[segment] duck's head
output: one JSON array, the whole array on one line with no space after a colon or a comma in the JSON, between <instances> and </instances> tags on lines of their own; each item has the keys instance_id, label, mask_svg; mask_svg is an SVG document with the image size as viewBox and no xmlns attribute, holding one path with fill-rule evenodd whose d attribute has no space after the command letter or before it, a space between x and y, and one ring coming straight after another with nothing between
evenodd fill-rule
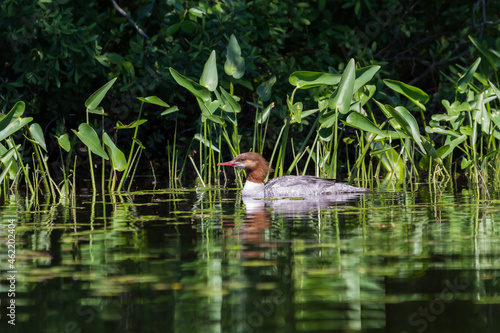
<instances>
[{"instance_id":1,"label":"duck's head","mask_svg":"<svg viewBox=\"0 0 500 333\"><path fill-rule=\"evenodd\" d=\"M241 154L237 155L232 161L220 163L217 165L235 167L243 169L246 171L248 177L253 179L248 180L261 182L264 180L268 173L274 171L269 166L268 162L259 154L254 152L248 152Z\"/></svg>"}]
</instances>

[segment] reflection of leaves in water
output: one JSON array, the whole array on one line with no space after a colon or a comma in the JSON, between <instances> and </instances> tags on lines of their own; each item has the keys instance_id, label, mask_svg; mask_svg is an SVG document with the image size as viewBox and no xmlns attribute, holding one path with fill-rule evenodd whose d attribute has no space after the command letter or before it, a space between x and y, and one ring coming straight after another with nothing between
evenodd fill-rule
<instances>
[{"instance_id":1,"label":"reflection of leaves in water","mask_svg":"<svg viewBox=\"0 0 500 333\"><path fill-rule=\"evenodd\" d=\"M226 198L218 190L192 191L139 191L129 196L107 196L105 203L80 197L78 209L47 205L31 208L25 200L12 201L2 212L3 216L16 219L16 262L18 274L19 301L28 304L45 304L49 294L51 304L68 304L68 312L76 313L80 300L96 304L107 297L121 300L118 307L103 306L95 320L100 324L103 317L115 324L121 323L125 313L130 324L138 323L138 316L146 317L152 326L161 323L179 330L187 325L201 331L213 323L223 331L230 331L238 321L246 323L248 314L257 309L272 309L256 330L285 331L283 318L294 317L294 324L307 332L320 327L348 330L359 326L365 329L384 329L387 322L407 321L412 312L400 304L404 302L428 301L431 295L440 295L446 282L460 276L460 283L477 287L477 293L463 292L460 299L467 301L478 295L483 305L500 303L500 290L494 285L496 264L500 257L498 235L500 215L497 201L479 202L471 190L437 194L421 186L416 192L386 192L372 193L346 201L329 202L327 206L305 205L308 210L286 215L286 205L280 213L274 204L281 200L255 200L262 206L247 212L236 191L229 191ZM47 322L47 330L59 331L58 323L74 319L62 312L59 319ZM448 323L456 311L443 311L439 320ZM487 319L473 303L470 308L482 321ZM155 314L175 309L175 319ZM0 230L0 242L4 245L7 238L3 224ZM308 201L298 198L290 205L296 207ZM24 320L35 323L33 317L27 310ZM1 259L5 257L5 246L0 244ZM456 302L453 307L459 310L464 302ZM394 310L386 311L387 304L395 304Z\"/></svg>"},{"instance_id":2,"label":"reflection of leaves in water","mask_svg":"<svg viewBox=\"0 0 500 333\"><path fill-rule=\"evenodd\" d=\"M271 266L275 266L277 262L273 261L254 260L249 260L251 261L244 261L240 264L243 266L250 267L256 267Z\"/></svg>"}]
</instances>

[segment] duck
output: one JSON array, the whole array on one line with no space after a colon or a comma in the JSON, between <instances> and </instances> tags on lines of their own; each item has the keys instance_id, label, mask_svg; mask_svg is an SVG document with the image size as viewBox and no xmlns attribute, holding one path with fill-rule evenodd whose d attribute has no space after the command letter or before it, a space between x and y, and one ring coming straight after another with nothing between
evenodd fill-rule
<instances>
[{"instance_id":1,"label":"duck","mask_svg":"<svg viewBox=\"0 0 500 333\"><path fill-rule=\"evenodd\" d=\"M242 197L265 198L300 197L325 196L332 196L344 193L357 193L371 191L366 188L352 186L347 184L340 183L335 180L306 175L296 176L290 175L274 178L265 183L264 182L268 174L274 170L269 167L269 163L260 154L253 152L247 152L237 155L232 161L218 163L218 165L234 167L244 169L247 176L242 192Z\"/></svg>"}]
</instances>

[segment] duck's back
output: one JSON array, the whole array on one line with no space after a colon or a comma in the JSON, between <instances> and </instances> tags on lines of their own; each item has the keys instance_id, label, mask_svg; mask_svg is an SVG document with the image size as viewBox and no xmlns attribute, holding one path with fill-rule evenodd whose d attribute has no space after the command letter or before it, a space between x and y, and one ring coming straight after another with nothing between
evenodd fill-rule
<instances>
[{"instance_id":1,"label":"duck's back","mask_svg":"<svg viewBox=\"0 0 500 333\"><path fill-rule=\"evenodd\" d=\"M281 177L275 178L266 183L264 189L264 195L266 198L285 197L323 196L332 195L341 193L366 192L368 189L356 187L341 183L339 183L334 180L316 177L314 176L285 176Z\"/></svg>"}]
</instances>

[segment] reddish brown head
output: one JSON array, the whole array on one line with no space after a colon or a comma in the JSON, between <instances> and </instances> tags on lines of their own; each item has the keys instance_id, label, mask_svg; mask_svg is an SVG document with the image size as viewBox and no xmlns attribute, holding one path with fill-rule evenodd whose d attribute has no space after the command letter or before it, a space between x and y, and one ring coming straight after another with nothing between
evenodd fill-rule
<instances>
[{"instance_id":1,"label":"reddish brown head","mask_svg":"<svg viewBox=\"0 0 500 333\"><path fill-rule=\"evenodd\" d=\"M225 166L229 166L236 167L244 169L247 175L247 180L256 183L262 183L266 177L268 173L273 171L273 169L269 168L269 164L262 156L257 153L252 152L248 152L236 156L233 160L229 162L220 163L217 165Z\"/></svg>"}]
</instances>

